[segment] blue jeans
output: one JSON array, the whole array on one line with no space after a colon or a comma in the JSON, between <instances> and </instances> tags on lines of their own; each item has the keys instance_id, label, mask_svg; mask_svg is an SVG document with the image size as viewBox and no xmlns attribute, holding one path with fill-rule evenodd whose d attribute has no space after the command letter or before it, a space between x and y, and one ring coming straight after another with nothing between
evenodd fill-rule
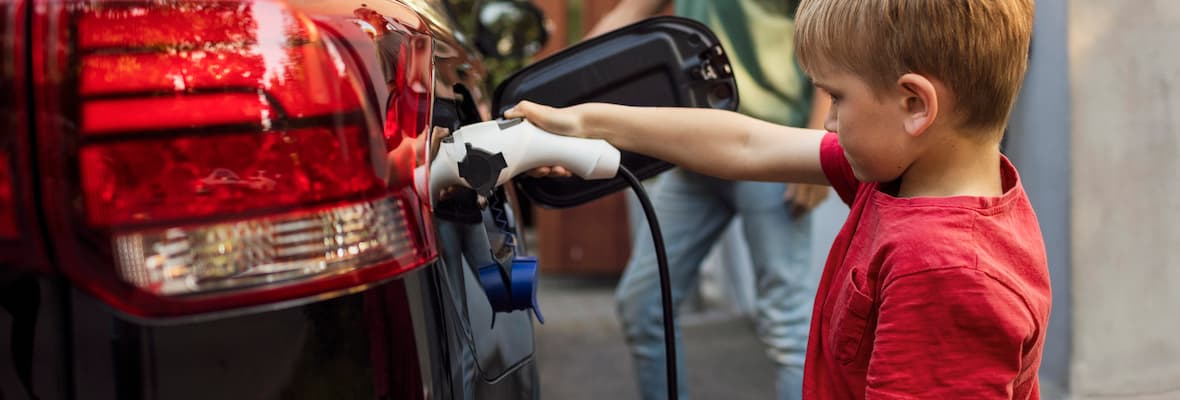
<instances>
[{"instance_id":1,"label":"blue jeans","mask_svg":"<svg viewBox=\"0 0 1180 400\"><path fill-rule=\"evenodd\" d=\"M767 352L778 367L776 387L779 399L797 399L801 397L802 371L813 300L821 266L810 264L811 221L809 215L798 218L792 217L784 200L785 185L781 183L735 182L708 177L675 168L664 174L652 189L651 196L665 241L669 265L673 300L677 307L698 282L700 267L703 259L734 217L741 216L756 283L756 326L759 337L767 346ZM646 220L641 222L634 231L632 255L616 293L616 298L625 336L631 349L642 398L648 400L666 399L665 353L658 271L652 240ZM680 398L686 399L682 349L678 351ZM681 340L678 328L675 341L680 349Z\"/></svg>"}]
</instances>

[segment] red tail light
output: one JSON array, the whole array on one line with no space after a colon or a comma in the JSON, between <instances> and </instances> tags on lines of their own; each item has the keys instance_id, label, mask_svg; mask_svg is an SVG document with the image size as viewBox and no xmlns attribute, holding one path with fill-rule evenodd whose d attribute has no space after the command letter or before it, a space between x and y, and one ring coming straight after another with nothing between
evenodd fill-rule
<instances>
[{"instance_id":1,"label":"red tail light","mask_svg":"<svg viewBox=\"0 0 1180 400\"><path fill-rule=\"evenodd\" d=\"M59 247L80 243L59 262L67 275L91 292L125 312L145 316L179 315L272 302L336 291L393 277L435 257L411 182L401 179L415 164L389 166L387 152L420 135L429 118L429 101L420 104L411 118L381 122L380 107L370 102L346 52L311 21L279 0L242 0L238 1L42 3L34 19L33 48L44 50L34 57L34 75L39 94L38 141L43 168L55 179L44 187L46 208L63 210L49 215L53 237L64 239ZM430 51L401 62L430 70ZM406 86L393 92L421 93Z\"/></svg>"}]
</instances>

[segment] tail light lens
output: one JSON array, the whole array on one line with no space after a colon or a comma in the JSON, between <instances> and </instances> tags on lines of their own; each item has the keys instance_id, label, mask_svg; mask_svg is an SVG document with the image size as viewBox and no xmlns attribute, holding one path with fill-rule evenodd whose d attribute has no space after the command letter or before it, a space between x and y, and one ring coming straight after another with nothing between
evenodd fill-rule
<instances>
[{"instance_id":1,"label":"tail light lens","mask_svg":"<svg viewBox=\"0 0 1180 400\"><path fill-rule=\"evenodd\" d=\"M368 101L352 60L309 19L278 0L151 2L142 1L55 3L45 1L34 19L34 67L39 106L48 111L38 121L42 164L59 178L44 186L47 208L65 211L48 217L59 248L80 244L60 262L63 270L83 287L123 311L148 317L182 315L305 297L381 281L421 265L436 257L412 183L398 178L416 165L390 166L388 153L422 134L429 117L429 101L408 121L383 122L380 107ZM430 70L430 51L400 61ZM419 93L410 87L395 87L392 92Z\"/></svg>"}]
</instances>

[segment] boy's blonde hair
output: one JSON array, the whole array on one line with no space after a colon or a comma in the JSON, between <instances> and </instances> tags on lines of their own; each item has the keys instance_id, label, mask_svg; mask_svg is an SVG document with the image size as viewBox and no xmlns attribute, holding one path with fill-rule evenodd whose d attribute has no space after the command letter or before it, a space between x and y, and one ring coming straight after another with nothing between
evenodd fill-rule
<instances>
[{"instance_id":1,"label":"boy's blonde hair","mask_svg":"<svg viewBox=\"0 0 1180 400\"><path fill-rule=\"evenodd\" d=\"M1033 0L804 0L799 7L796 18L796 52L801 66L810 74L820 71L843 71L862 77L878 94L892 89L904 73L917 73L940 81L952 91L962 128L990 130L1005 126L1026 70L1033 17Z\"/></svg>"}]
</instances>

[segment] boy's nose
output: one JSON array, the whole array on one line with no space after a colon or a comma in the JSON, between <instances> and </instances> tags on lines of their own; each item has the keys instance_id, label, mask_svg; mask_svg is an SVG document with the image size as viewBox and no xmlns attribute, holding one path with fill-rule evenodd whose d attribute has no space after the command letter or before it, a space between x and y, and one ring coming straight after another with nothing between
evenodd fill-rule
<instances>
[{"instance_id":1,"label":"boy's nose","mask_svg":"<svg viewBox=\"0 0 1180 400\"><path fill-rule=\"evenodd\" d=\"M838 126L837 119L830 114L828 119L825 120L823 127L826 131L831 132L837 132Z\"/></svg>"},{"instance_id":2,"label":"boy's nose","mask_svg":"<svg viewBox=\"0 0 1180 400\"><path fill-rule=\"evenodd\" d=\"M836 132L838 128L838 117L837 110L834 103L828 110L826 117L823 124L823 128L829 132Z\"/></svg>"}]
</instances>

